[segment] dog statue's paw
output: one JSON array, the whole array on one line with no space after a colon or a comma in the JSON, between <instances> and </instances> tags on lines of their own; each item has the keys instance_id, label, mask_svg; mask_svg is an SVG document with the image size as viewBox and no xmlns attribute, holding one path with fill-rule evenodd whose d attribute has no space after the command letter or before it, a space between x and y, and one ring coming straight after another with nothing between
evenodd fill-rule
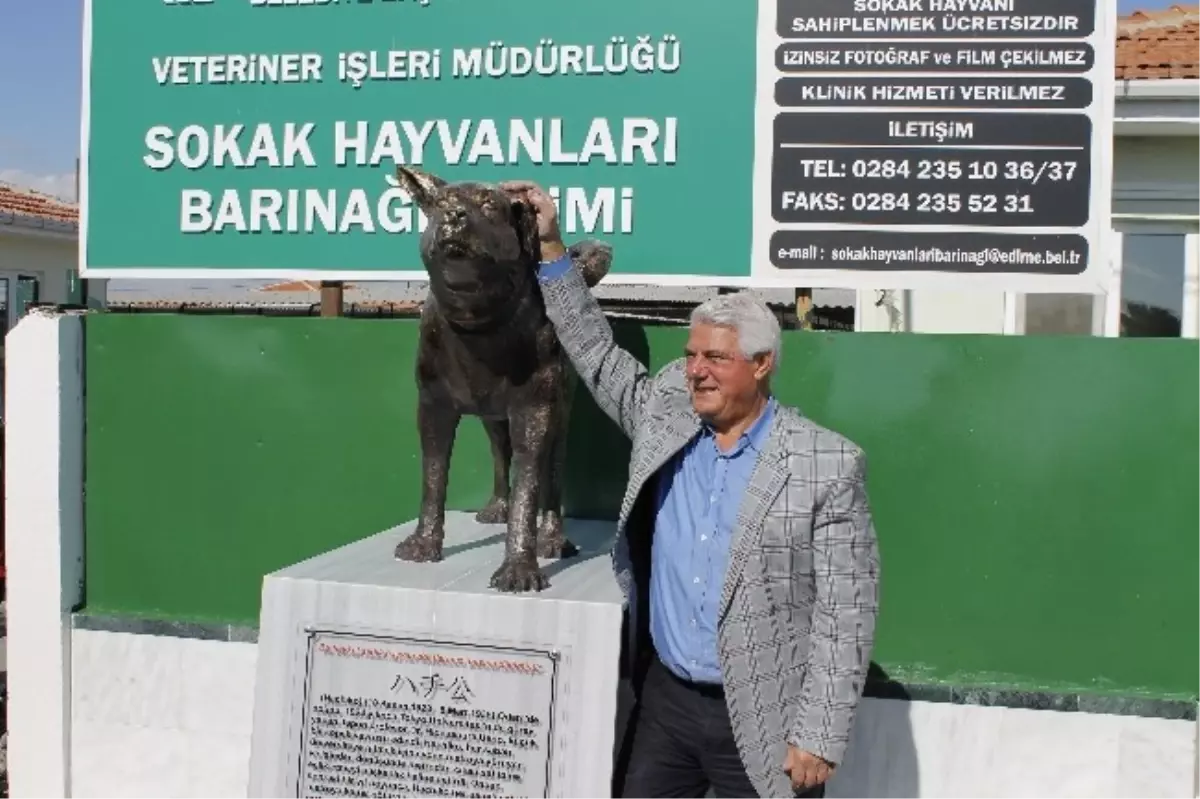
<instances>
[{"instance_id":1,"label":"dog statue's paw","mask_svg":"<svg viewBox=\"0 0 1200 799\"><path fill-rule=\"evenodd\" d=\"M394 554L396 559L411 562L437 562L443 560L443 547L442 536L427 534L419 529L397 545Z\"/></svg>"},{"instance_id":2,"label":"dog statue's paw","mask_svg":"<svg viewBox=\"0 0 1200 799\"><path fill-rule=\"evenodd\" d=\"M487 524L501 524L506 522L508 517L508 502L506 497L493 497L484 508L478 511L475 518L477 522Z\"/></svg>"},{"instance_id":3,"label":"dog statue's paw","mask_svg":"<svg viewBox=\"0 0 1200 799\"><path fill-rule=\"evenodd\" d=\"M490 585L500 591L510 593L519 593L533 591L540 591L550 586L549 582L538 566L536 559L506 559L491 577Z\"/></svg>"}]
</instances>

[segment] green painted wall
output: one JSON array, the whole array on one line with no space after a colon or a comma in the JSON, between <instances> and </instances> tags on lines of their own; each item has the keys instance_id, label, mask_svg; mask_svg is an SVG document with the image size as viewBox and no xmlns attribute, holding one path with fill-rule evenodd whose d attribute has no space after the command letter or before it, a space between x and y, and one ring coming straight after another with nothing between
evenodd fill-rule
<instances>
[{"instance_id":1,"label":"green painted wall","mask_svg":"<svg viewBox=\"0 0 1200 799\"><path fill-rule=\"evenodd\" d=\"M789 333L777 394L866 447L870 460L869 488L883 549L883 605L875 659L893 676L909 680L1194 697L1198 664L1198 373L1197 342L1175 340ZM241 317L92 315L87 321L87 612L255 623L263 573L408 520L417 512L420 460L414 429L414 322ZM568 504L576 515L613 516L620 496L629 445L584 396L574 414ZM490 459L481 427L469 419L461 430L452 469L451 506L477 508L490 491ZM617 329L622 343L657 367L681 351L684 330L623 325Z\"/></svg>"}]
</instances>

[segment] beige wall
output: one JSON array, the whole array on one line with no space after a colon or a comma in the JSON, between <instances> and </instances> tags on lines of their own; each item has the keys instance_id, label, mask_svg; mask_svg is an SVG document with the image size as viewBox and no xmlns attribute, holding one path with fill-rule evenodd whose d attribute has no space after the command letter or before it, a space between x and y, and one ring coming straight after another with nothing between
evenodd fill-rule
<instances>
[{"instance_id":1,"label":"beige wall","mask_svg":"<svg viewBox=\"0 0 1200 799\"><path fill-rule=\"evenodd\" d=\"M1178 137L1146 136L1142 137L1123 137L1116 140L1114 155L1114 183L1119 190L1123 184L1140 184L1150 182L1161 182L1175 185L1178 191L1196 197L1198 189L1197 182L1200 177L1200 148L1196 137Z\"/></svg>"},{"instance_id":2,"label":"beige wall","mask_svg":"<svg viewBox=\"0 0 1200 799\"><path fill-rule=\"evenodd\" d=\"M77 244L75 239L31 234L0 230L0 277L17 273L38 277L39 283L40 301L63 303L68 300L68 273L77 265Z\"/></svg>"},{"instance_id":3,"label":"beige wall","mask_svg":"<svg viewBox=\"0 0 1200 799\"><path fill-rule=\"evenodd\" d=\"M1004 328L1006 295L1001 292L976 291L972 292L928 290L916 290L909 292L895 291L879 305L880 292L872 291L858 292L858 330L862 332L901 332L1003 334Z\"/></svg>"}]
</instances>

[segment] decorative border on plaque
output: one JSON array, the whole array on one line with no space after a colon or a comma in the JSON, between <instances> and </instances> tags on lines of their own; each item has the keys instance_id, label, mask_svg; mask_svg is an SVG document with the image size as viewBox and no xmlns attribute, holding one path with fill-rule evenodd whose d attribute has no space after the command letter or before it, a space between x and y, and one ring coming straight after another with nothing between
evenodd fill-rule
<instances>
[{"instance_id":1,"label":"decorative border on plaque","mask_svg":"<svg viewBox=\"0 0 1200 799\"><path fill-rule=\"evenodd\" d=\"M373 796L378 797L458 796L477 797L550 797L561 652L552 650L307 627L300 742L294 781L297 797Z\"/></svg>"}]
</instances>

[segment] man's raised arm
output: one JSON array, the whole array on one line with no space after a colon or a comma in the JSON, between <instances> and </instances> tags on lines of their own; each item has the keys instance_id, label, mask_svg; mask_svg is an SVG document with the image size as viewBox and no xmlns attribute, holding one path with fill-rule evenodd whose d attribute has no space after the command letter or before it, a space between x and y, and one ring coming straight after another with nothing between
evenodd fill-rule
<instances>
[{"instance_id":1,"label":"man's raised arm","mask_svg":"<svg viewBox=\"0 0 1200 799\"><path fill-rule=\"evenodd\" d=\"M649 391L650 377L647 368L628 352L616 345L611 327L591 292L583 273L562 243L558 226L556 209L551 198L536 184L513 180L501 186L513 196L528 203L537 213L542 262L539 267L538 278L548 315L565 350L579 375L601 409L615 421L628 436L633 436Z\"/></svg>"}]
</instances>

